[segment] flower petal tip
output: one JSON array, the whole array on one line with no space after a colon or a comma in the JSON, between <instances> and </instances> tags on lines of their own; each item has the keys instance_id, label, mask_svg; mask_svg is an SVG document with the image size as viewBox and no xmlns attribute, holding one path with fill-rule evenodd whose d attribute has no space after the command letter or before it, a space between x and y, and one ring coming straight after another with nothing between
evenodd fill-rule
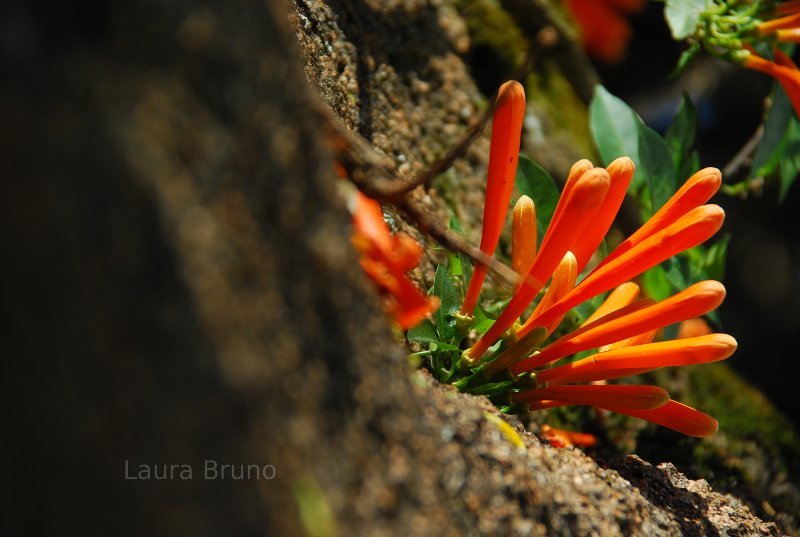
<instances>
[{"instance_id":1,"label":"flower petal tip","mask_svg":"<svg viewBox=\"0 0 800 537\"><path fill-rule=\"evenodd\" d=\"M519 82L515 80L509 80L501 85L498 91L498 95L497 99L498 105L503 100L509 98L525 98L525 93L523 85Z\"/></svg>"},{"instance_id":2,"label":"flower petal tip","mask_svg":"<svg viewBox=\"0 0 800 537\"><path fill-rule=\"evenodd\" d=\"M633 160L627 156L623 156L616 159L609 164L607 168L608 172L613 176L615 174L621 174L628 173L633 174L635 170L635 166Z\"/></svg>"}]
</instances>

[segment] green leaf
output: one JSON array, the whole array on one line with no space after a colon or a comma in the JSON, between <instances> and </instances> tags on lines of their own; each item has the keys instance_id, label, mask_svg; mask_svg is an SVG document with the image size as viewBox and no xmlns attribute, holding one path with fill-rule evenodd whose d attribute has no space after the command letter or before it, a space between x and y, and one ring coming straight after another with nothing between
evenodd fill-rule
<instances>
[{"instance_id":1,"label":"green leaf","mask_svg":"<svg viewBox=\"0 0 800 537\"><path fill-rule=\"evenodd\" d=\"M451 212L448 224L448 228L459 233L463 233L463 230L458 219L455 215Z\"/></svg>"},{"instance_id":2,"label":"green leaf","mask_svg":"<svg viewBox=\"0 0 800 537\"><path fill-rule=\"evenodd\" d=\"M704 262L703 269L710 279L721 281L724 279L727 251L731 236L727 234L708 248Z\"/></svg>"},{"instance_id":3,"label":"green leaf","mask_svg":"<svg viewBox=\"0 0 800 537\"><path fill-rule=\"evenodd\" d=\"M773 43L766 40L759 40L752 43L752 47L753 47L757 55L762 57L768 60L772 61L774 60Z\"/></svg>"},{"instance_id":4,"label":"green leaf","mask_svg":"<svg viewBox=\"0 0 800 537\"><path fill-rule=\"evenodd\" d=\"M560 192L554 181L547 171L534 161L524 155L520 155L515 179L517 188L521 194L529 196L535 202L538 240L540 244L549 224L558 201Z\"/></svg>"},{"instance_id":5,"label":"green leaf","mask_svg":"<svg viewBox=\"0 0 800 537\"><path fill-rule=\"evenodd\" d=\"M696 151L692 153L692 148L695 142L697 117L696 109L689 96L684 93L682 100L674 117L666 133L665 138L671 154L674 168L677 172L677 177L682 180L686 179L699 168L699 157Z\"/></svg>"},{"instance_id":6,"label":"green leaf","mask_svg":"<svg viewBox=\"0 0 800 537\"><path fill-rule=\"evenodd\" d=\"M652 298L657 301L663 300L671 295L672 286L662 265L657 265L647 271L642 276L642 286L645 292L644 294Z\"/></svg>"},{"instance_id":7,"label":"green leaf","mask_svg":"<svg viewBox=\"0 0 800 537\"><path fill-rule=\"evenodd\" d=\"M603 293L581 303L572 310L577 319L576 325L579 325L585 322L597 309L603 302L607 294Z\"/></svg>"},{"instance_id":8,"label":"green leaf","mask_svg":"<svg viewBox=\"0 0 800 537\"><path fill-rule=\"evenodd\" d=\"M663 340L673 340L677 338L678 331L681 323L676 323L671 325L664 327Z\"/></svg>"},{"instance_id":9,"label":"green leaf","mask_svg":"<svg viewBox=\"0 0 800 537\"><path fill-rule=\"evenodd\" d=\"M638 134L636 113L624 102L607 91L602 85L597 85L590 106L590 130L594 141L604 165L608 165L617 158L623 156L628 156L632 158L638 169ZM633 179L636 188L637 176Z\"/></svg>"},{"instance_id":10,"label":"green leaf","mask_svg":"<svg viewBox=\"0 0 800 537\"><path fill-rule=\"evenodd\" d=\"M605 165L621 156L628 156L633 160L636 170L631 186L633 192L641 192L645 184L650 195L642 200L645 210L647 205L654 211L663 205L674 193L676 189L675 167L669 145L658 133L646 125L637 114L620 99L612 95L601 86L597 86L590 107L590 129L596 145ZM684 113L686 126L675 129L688 128L691 121L691 109ZM676 129L674 136L679 135Z\"/></svg>"},{"instance_id":11,"label":"green leaf","mask_svg":"<svg viewBox=\"0 0 800 537\"><path fill-rule=\"evenodd\" d=\"M681 73L682 73L691 60L701 51L701 45L699 41L693 41L689 47L683 51L672 71L668 74L667 78L671 79L676 77Z\"/></svg>"},{"instance_id":12,"label":"green leaf","mask_svg":"<svg viewBox=\"0 0 800 537\"><path fill-rule=\"evenodd\" d=\"M685 257L679 256L675 256L662 263L661 267L664 269L664 273L672 288L670 294L674 291L679 291L684 289L692 283L688 277L689 270L688 261Z\"/></svg>"},{"instance_id":13,"label":"green leaf","mask_svg":"<svg viewBox=\"0 0 800 537\"><path fill-rule=\"evenodd\" d=\"M444 266L439 265L436 270L434 281L433 292L435 296L439 297L441 305L434 315L436 323L436 328L439 335L439 341L447 342L452 340L455 335L455 319L453 315L459 308L459 304L460 300L459 295L450 277L447 270Z\"/></svg>"},{"instance_id":14,"label":"green leaf","mask_svg":"<svg viewBox=\"0 0 800 537\"><path fill-rule=\"evenodd\" d=\"M784 158L780 161L779 172L780 187L779 192L779 201L783 202L790 188L800 172L800 124L793 116L787 131L787 145L784 154Z\"/></svg>"},{"instance_id":15,"label":"green leaf","mask_svg":"<svg viewBox=\"0 0 800 537\"><path fill-rule=\"evenodd\" d=\"M800 169L800 124L795 116L793 105L781 86L776 83L771 94L771 105L764 124L764 132L754 155L751 170L750 177L763 177L777 175L779 182L779 198L782 202L796 178Z\"/></svg>"},{"instance_id":16,"label":"green leaf","mask_svg":"<svg viewBox=\"0 0 800 537\"><path fill-rule=\"evenodd\" d=\"M487 332L495 322L495 318L490 317L486 311L479 305L478 305L475 310L474 314L475 320L471 328L481 335Z\"/></svg>"},{"instance_id":17,"label":"green leaf","mask_svg":"<svg viewBox=\"0 0 800 537\"><path fill-rule=\"evenodd\" d=\"M448 272L451 277L461 277L463 274L463 267L461 262L461 258L459 253L448 252L447 258L448 260Z\"/></svg>"},{"instance_id":18,"label":"green leaf","mask_svg":"<svg viewBox=\"0 0 800 537\"><path fill-rule=\"evenodd\" d=\"M648 185L652 207L654 212L666 203L676 190L675 169L667 142L655 131L646 125L637 117L636 119L638 136L640 175L644 175Z\"/></svg>"},{"instance_id":19,"label":"green leaf","mask_svg":"<svg viewBox=\"0 0 800 537\"><path fill-rule=\"evenodd\" d=\"M687 180L690 176L699 171L701 167L700 162L700 156L698 150L692 150L686 159L681 163L681 167L677 169L677 178L681 181Z\"/></svg>"},{"instance_id":20,"label":"green leaf","mask_svg":"<svg viewBox=\"0 0 800 537\"><path fill-rule=\"evenodd\" d=\"M763 177L772 173L778 166L786 150L789 140L788 132L794 118L794 111L791 103L783 88L775 82L771 96L771 105L764 124L764 132L754 155L750 177Z\"/></svg>"},{"instance_id":21,"label":"green leaf","mask_svg":"<svg viewBox=\"0 0 800 537\"><path fill-rule=\"evenodd\" d=\"M680 104L666 133L666 139L674 157L677 157L676 162L685 154L687 150L693 146L695 140L697 116L696 109L689 95L684 93Z\"/></svg>"},{"instance_id":22,"label":"green leaf","mask_svg":"<svg viewBox=\"0 0 800 537\"><path fill-rule=\"evenodd\" d=\"M664 12L674 40L681 40L693 34L698 24L701 14L706 10L706 0L666 0L666 4Z\"/></svg>"},{"instance_id":23,"label":"green leaf","mask_svg":"<svg viewBox=\"0 0 800 537\"><path fill-rule=\"evenodd\" d=\"M471 259L465 254L460 252L458 255L462 266L462 270L463 274L462 278L463 286L462 292L465 293L469 281L471 280L473 272L473 267Z\"/></svg>"},{"instance_id":24,"label":"green leaf","mask_svg":"<svg viewBox=\"0 0 800 537\"><path fill-rule=\"evenodd\" d=\"M482 335L486 333L492 326L496 321L491 319L486 318L479 321L474 324L471 328L477 332L477 334Z\"/></svg>"},{"instance_id":25,"label":"green leaf","mask_svg":"<svg viewBox=\"0 0 800 537\"><path fill-rule=\"evenodd\" d=\"M415 326L409 329L406 338L411 341L424 342L434 342L438 341L438 338L436 330L432 322L427 319L425 319Z\"/></svg>"}]
</instances>

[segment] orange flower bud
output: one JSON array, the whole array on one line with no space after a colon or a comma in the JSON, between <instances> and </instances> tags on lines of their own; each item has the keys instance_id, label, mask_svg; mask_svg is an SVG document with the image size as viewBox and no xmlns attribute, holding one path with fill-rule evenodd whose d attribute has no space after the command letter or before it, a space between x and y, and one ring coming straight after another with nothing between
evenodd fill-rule
<instances>
[{"instance_id":1,"label":"orange flower bud","mask_svg":"<svg viewBox=\"0 0 800 537\"><path fill-rule=\"evenodd\" d=\"M552 220L543 240L541 248L527 277L523 281L511 301L491 328L467 353L474 359L478 359L519 317L542 288L570 247L584 228L589 223L609 188L610 178L607 171L601 168L593 168L576 179L573 184L560 198Z\"/></svg>"},{"instance_id":2,"label":"orange flower bud","mask_svg":"<svg viewBox=\"0 0 800 537\"><path fill-rule=\"evenodd\" d=\"M576 258L571 251L568 251L557 268L555 270L550 285L531 316L531 319L533 319L563 297L568 292L574 288L578 274L578 267ZM558 325L562 321L563 316L554 319L545 327L548 336Z\"/></svg>"},{"instance_id":3,"label":"orange flower bud","mask_svg":"<svg viewBox=\"0 0 800 537\"><path fill-rule=\"evenodd\" d=\"M578 272L582 271L589 261L611 226L619 210L633 176L635 168L633 161L627 157L620 157L612 162L607 168L610 178L610 187L601 205L594 216L592 226L588 226L579 236L572 248L577 261Z\"/></svg>"},{"instance_id":4,"label":"orange flower bud","mask_svg":"<svg viewBox=\"0 0 800 537\"><path fill-rule=\"evenodd\" d=\"M625 282L617 287L608 295L604 301L586 320L583 324L584 326L631 303L638 298L640 290L639 286L632 282Z\"/></svg>"},{"instance_id":5,"label":"orange flower bud","mask_svg":"<svg viewBox=\"0 0 800 537\"><path fill-rule=\"evenodd\" d=\"M726 359L737 349L736 339L726 334L710 334L703 336L678 340L673 340L626 347L599 353L577 361L537 373L536 382L563 384L567 383L614 379L631 375L630 371L635 369L639 373L663 367L669 367L707 363Z\"/></svg>"},{"instance_id":6,"label":"orange flower bud","mask_svg":"<svg viewBox=\"0 0 800 537\"><path fill-rule=\"evenodd\" d=\"M616 406L634 409L654 409L664 405L670 400L668 393L660 387L644 385L577 385L573 386L557 386L537 389L512 394L512 402L550 400L574 405L607 406Z\"/></svg>"},{"instance_id":7,"label":"orange flower bud","mask_svg":"<svg viewBox=\"0 0 800 537\"><path fill-rule=\"evenodd\" d=\"M676 192L651 218L604 259L599 266L603 266L649 237L671 224L691 210L708 201L718 190L721 184L721 173L717 168L708 167L697 172L688 179Z\"/></svg>"},{"instance_id":8,"label":"orange flower bud","mask_svg":"<svg viewBox=\"0 0 800 537\"><path fill-rule=\"evenodd\" d=\"M545 326L554 318L559 316L580 303L638 275L659 263L680 252L704 242L720 228L724 219L724 211L716 205L704 205L690 211L671 224L648 237L610 261L599 266L577 286L560 301L539 317L531 326Z\"/></svg>"},{"instance_id":9,"label":"orange flower bud","mask_svg":"<svg viewBox=\"0 0 800 537\"><path fill-rule=\"evenodd\" d=\"M487 183L483 217L483 226L480 247L481 251L490 256L494 254L505 220L514 184L520 145L521 131L525 113L525 96L523 86L515 81L508 81L499 90L493 114L493 118ZM462 314L469 315L473 313L487 270L486 265L477 265L474 271L461 310Z\"/></svg>"},{"instance_id":10,"label":"orange flower bud","mask_svg":"<svg viewBox=\"0 0 800 537\"><path fill-rule=\"evenodd\" d=\"M776 62L770 61L751 52L744 60L744 66L749 69L761 72L774 78L781 84L793 105L797 116L800 117L800 71L790 58L778 49L775 49Z\"/></svg>"},{"instance_id":11,"label":"orange flower bud","mask_svg":"<svg viewBox=\"0 0 800 537\"><path fill-rule=\"evenodd\" d=\"M530 197L524 195L519 198L514 207L512 218L512 269L522 275L527 275L536 257L537 245L537 226L535 204Z\"/></svg>"},{"instance_id":12,"label":"orange flower bud","mask_svg":"<svg viewBox=\"0 0 800 537\"><path fill-rule=\"evenodd\" d=\"M708 280L693 285L681 292L660 302L642 307L637 303L633 303L605 316L566 335L544 348L541 352L519 362L510 369L516 375L575 353L618 341L622 339L706 313L718 307L725 295L725 289L719 282Z\"/></svg>"},{"instance_id":13,"label":"orange flower bud","mask_svg":"<svg viewBox=\"0 0 800 537\"><path fill-rule=\"evenodd\" d=\"M645 410L615 407L603 407L608 410L638 418L672 429L688 436L704 438L713 435L718 429L718 422L712 417L671 399L664 405L656 409Z\"/></svg>"}]
</instances>

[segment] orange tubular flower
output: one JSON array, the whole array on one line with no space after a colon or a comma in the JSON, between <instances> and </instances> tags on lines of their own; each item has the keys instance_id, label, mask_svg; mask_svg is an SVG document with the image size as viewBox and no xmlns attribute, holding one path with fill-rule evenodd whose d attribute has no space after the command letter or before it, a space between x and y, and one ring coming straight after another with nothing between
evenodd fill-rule
<instances>
[{"instance_id":1,"label":"orange tubular flower","mask_svg":"<svg viewBox=\"0 0 800 537\"><path fill-rule=\"evenodd\" d=\"M508 305L490 329L467 353L474 360L478 359L503 333L511 327L542 288L572 245L587 225L591 225L593 217L609 189L610 179L608 172L601 168L594 168L587 171L572 181L568 181L560 198L538 254L530 271ZM541 325L546 327L548 322Z\"/></svg>"},{"instance_id":2,"label":"orange tubular flower","mask_svg":"<svg viewBox=\"0 0 800 537\"><path fill-rule=\"evenodd\" d=\"M744 67L766 74L774 78L781 84L793 105L796 115L800 118L800 71L790 58L778 49L775 49L774 53L776 58L775 62L770 61L751 52L744 58L743 63Z\"/></svg>"},{"instance_id":3,"label":"orange tubular flower","mask_svg":"<svg viewBox=\"0 0 800 537\"><path fill-rule=\"evenodd\" d=\"M800 43L800 28L790 28L786 29L780 29L776 31L776 36L778 41L786 43Z\"/></svg>"},{"instance_id":4,"label":"orange tubular flower","mask_svg":"<svg viewBox=\"0 0 800 537\"><path fill-rule=\"evenodd\" d=\"M418 243L408 235L402 234L392 235L385 222L379 204L359 192L356 196L353 217L354 230L352 240L353 244L361 254L361 265L366 274L386 293L387 301L386 308L402 329L408 329L438 308L439 302L436 297L428 298L409 280L405 273L415 267L421 259L422 251Z\"/></svg>"},{"instance_id":5,"label":"orange tubular flower","mask_svg":"<svg viewBox=\"0 0 800 537\"><path fill-rule=\"evenodd\" d=\"M534 311L532 317L543 311L559 300L568 292L574 288L578 274L578 263L574 254L569 250L555 270L549 287ZM563 315L550 322L546 327L545 336L550 334L558 325L563 317Z\"/></svg>"},{"instance_id":6,"label":"orange tubular flower","mask_svg":"<svg viewBox=\"0 0 800 537\"><path fill-rule=\"evenodd\" d=\"M688 319L680 323L676 339L680 339L689 338L707 335L712 333L712 331L708 324L703 318L698 317L696 318Z\"/></svg>"},{"instance_id":7,"label":"orange tubular flower","mask_svg":"<svg viewBox=\"0 0 800 537\"><path fill-rule=\"evenodd\" d=\"M557 386L537 389L516 393L512 393L511 398L514 403L526 401L557 401L563 404L576 405L588 405L604 408L611 406L629 409L645 410L656 409L670 401L669 394L664 390L656 386L638 385L575 385L573 386Z\"/></svg>"},{"instance_id":8,"label":"orange tubular flower","mask_svg":"<svg viewBox=\"0 0 800 537\"><path fill-rule=\"evenodd\" d=\"M546 440L554 447L563 448L573 446L591 447L597 443L597 438L593 435L586 433L571 431L555 428L545 424L541 428L541 435Z\"/></svg>"},{"instance_id":9,"label":"orange tubular flower","mask_svg":"<svg viewBox=\"0 0 800 537\"><path fill-rule=\"evenodd\" d=\"M566 405L588 405L646 420L691 436L702 437L709 436L717 431L717 422L710 416L669 399L667 393L651 386L593 385L573 385L577 383L605 381L636 375L661 368L706 363L727 359L738 346L734 338L725 334L710 334L669 341L650 343L656 328L716 308L724 297L724 288L718 282L706 281L695 285L662 302L653 304L648 299L635 301L639 288L630 282L615 289L592 317L581 328L545 347L541 351L510 368L515 375L586 349L600 347L599 351L592 356L554 368L535 372L531 379L540 387L512 395L512 403L527 402L529 411ZM603 347L599 345L609 341L617 342ZM512 347L506 353L513 353Z\"/></svg>"},{"instance_id":10,"label":"orange tubular flower","mask_svg":"<svg viewBox=\"0 0 800 537\"><path fill-rule=\"evenodd\" d=\"M645 419L692 436L708 436L718 429L715 419L670 399L669 394L656 386L594 384L667 367L706 363L728 358L738 345L731 336L703 331L675 341L652 342L657 332L668 325L698 318L719 306L726 294L721 282L702 281L660 302L639 297L639 287L630 280L671 257L707 240L722 227L725 212L717 205L705 204L721 186L721 172L709 167L695 174L643 225L577 284L577 277L588 264L616 216L634 174L633 161L623 156L602 169L585 160L578 161L571 169L538 252L534 201L522 196L514 207L512 227L512 265L522 278L509 303L487 331L453 365L446 379L468 393L481 393L516 408L534 410L567 405L588 405ZM493 255L503 225L516 164L521 116L514 111L518 105L524 109L524 97L514 96L518 84L502 87L495 114L481 249L486 255ZM613 288L604 302L579 328L549 343L543 343L572 308ZM460 312L465 315L473 313L487 268L482 266L474 274ZM777 52L775 64L748 53L758 67L768 62L770 74L799 71L784 54ZM522 327L517 322L548 281L548 288ZM556 363L585 350L593 355L564 365ZM382 236L373 241L385 246L399 243ZM492 356L481 363L485 353L502 338ZM394 264L408 269L409 263ZM613 0L617 6L627 0Z\"/></svg>"},{"instance_id":11,"label":"orange tubular flower","mask_svg":"<svg viewBox=\"0 0 800 537\"><path fill-rule=\"evenodd\" d=\"M713 435L718 429L718 422L712 417L671 399L664 405L656 409L644 410L616 407L603 407L607 410L632 416L672 429L688 436L703 438Z\"/></svg>"},{"instance_id":12,"label":"orange tubular flower","mask_svg":"<svg viewBox=\"0 0 800 537\"><path fill-rule=\"evenodd\" d=\"M723 285L715 281L702 281L658 303L646 298L638 299L640 288L629 280L672 256L705 241L721 227L725 214L717 205L703 205L721 186L721 173L712 167L694 174L654 216L605 259L577 286L574 277L586 265L612 222L633 174L633 162L624 158L616 161L605 171L584 160L573 166L539 251L519 288L490 330L461 358L475 362L512 325L549 279L551 284L535 309L504 350L483 367L480 374L488 379L506 368L514 378L530 372L529 380L535 388L510 394L512 404L527 405L529 411L565 405L589 405L642 418L693 436L708 436L716 430L716 422L707 415L670 400L669 395L658 387L576 383L601 382L651 371L659 368L711 362L727 358L736 349L736 341L726 334L707 334L676 341L652 342L657 331L668 325L699 317L718 307L726 295ZM539 349L540 344L571 308L616 286L601 306L576 330ZM597 349L591 357L544 371L537 369L589 349Z\"/></svg>"},{"instance_id":13,"label":"orange tubular flower","mask_svg":"<svg viewBox=\"0 0 800 537\"><path fill-rule=\"evenodd\" d=\"M583 326L591 323L600 318L634 302L638 298L640 290L638 285L632 282L627 282L620 285L611 292L605 300L584 322Z\"/></svg>"},{"instance_id":14,"label":"orange tubular flower","mask_svg":"<svg viewBox=\"0 0 800 537\"><path fill-rule=\"evenodd\" d=\"M620 157L612 162L607 168L610 179L609 189L594 217L592 226L583 231L572 248L577 261L577 269L579 273L585 268L591 257L597 249L618 213L634 173L634 163L629 157Z\"/></svg>"},{"instance_id":15,"label":"orange tubular flower","mask_svg":"<svg viewBox=\"0 0 800 537\"><path fill-rule=\"evenodd\" d=\"M638 275L678 253L702 243L719 230L724 219L724 211L716 205L705 205L696 208L679 218L671 224L643 240L620 255L616 256L612 253L612 260L599 266L576 287L537 319L529 324L530 327L547 326L552 319L564 314L570 309L587 300Z\"/></svg>"},{"instance_id":16,"label":"orange tubular flower","mask_svg":"<svg viewBox=\"0 0 800 537\"><path fill-rule=\"evenodd\" d=\"M498 93L493 116L487 184L483 218L483 226L480 250L490 256L494 254L505 220L514 184L519 152L521 132L525 111L525 96L523 86L515 81L509 81L502 85ZM477 265L474 271L461 308L461 315L472 315L487 271L486 265Z\"/></svg>"},{"instance_id":17,"label":"orange tubular flower","mask_svg":"<svg viewBox=\"0 0 800 537\"><path fill-rule=\"evenodd\" d=\"M512 374L517 375L576 353L618 341L639 334L707 313L720 305L725 295L724 287L719 282L708 280L693 285L676 295L654 304L646 300L634 302L600 318L566 335L545 347L538 353L517 363L511 367Z\"/></svg>"},{"instance_id":18,"label":"orange tubular flower","mask_svg":"<svg viewBox=\"0 0 800 537\"><path fill-rule=\"evenodd\" d=\"M783 15L795 13L800 12L800 0L790 0L779 3L775 8L775 13L779 15Z\"/></svg>"},{"instance_id":19,"label":"orange tubular flower","mask_svg":"<svg viewBox=\"0 0 800 537\"><path fill-rule=\"evenodd\" d=\"M524 275L528 273L536 257L537 245L537 226L535 204L530 197L524 195L519 198L514 207L512 218L512 269L519 274Z\"/></svg>"},{"instance_id":20,"label":"orange tubular flower","mask_svg":"<svg viewBox=\"0 0 800 537\"><path fill-rule=\"evenodd\" d=\"M598 350L601 352L638 345L643 345L652 342L658 331L659 330L656 329L644 332L626 339L625 339L599 347Z\"/></svg>"},{"instance_id":21,"label":"orange tubular flower","mask_svg":"<svg viewBox=\"0 0 800 537\"><path fill-rule=\"evenodd\" d=\"M701 170L692 175L686 182L650 219L606 257L595 270L615 259L641 242L669 225L685 214L706 202L719 190L721 183L721 173L717 168L709 167Z\"/></svg>"},{"instance_id":22,"label":"orange tubular flower","mask_svg":"<svg viewBox=\"0 0 800 537\"><path fill-rule=\"evenodd\" d=\"M639 286L632 282L627 282L622 284L613 290L602 304L596 309L594 313L587 318L581 326L585 326L604 316L632 303L639 296ZM651 342L657 331L658 330L651 330L610 344L599 347L600 352L633 345L639 345Z\"/></svg>"},{"instance_id":23,"label":"orange tubular flower","mask_svg":"<svg viewBox=\"0 0 800 537\"><path fill-rule=\"evenodd\" d=\"M737 346L735 339L726 334L710 334L704 336L625 347L604 352L561 366L540 372L536 374L536 381L550 385L601 380L608 380L630 376L634 370L640 373L660 368L713 362L725 359L733 353Z\"/></svg>"},{"instance_id":24,"label":"orange tubular flower","mask_svg":"<svg viewBox=\"0 0 800 537\"><path fill-rule=\"evenodd\" d=\"M757 26L757 30L760 36L766 36L779 30L796 28L800 27L800 13L796 13L763 22Z\"/></svg>"},{"instance_id":25,"label":"orange tubular flower","mask_svg":"<svg viewBox=\"0 0 800 537\"><path fill-rule=\"evenodd\" d=\"M567 0L566 4L573 15L579 28L584 46L588 53L599 60L609 63L616 63L622 60L631 37L631 29L626 17L641 10L645 4L645 0Z\"/></svg>"}]
</instances>

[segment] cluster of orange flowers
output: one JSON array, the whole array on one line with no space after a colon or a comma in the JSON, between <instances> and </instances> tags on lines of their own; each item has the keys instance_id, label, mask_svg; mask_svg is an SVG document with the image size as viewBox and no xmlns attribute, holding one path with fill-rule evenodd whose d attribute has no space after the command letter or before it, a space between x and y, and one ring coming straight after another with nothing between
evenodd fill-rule
<instances>
[{"instance_id":1,"label":"cluster of orange flowers","mask_svg":"<svg viewBox=\"0 0 800 537\"><path fill-rule=\"evenodd\" d=\"M511 393L512 403L526 402L530 410L566 405L589 405L641 418L693 436L708 436L718 429L714 418L672 400L663 389L653 386L594 384L578 384L625 377L664 367L711 362L729 357L737 347L734 338L724 334L712 334L672 341L652 342L659 328L707 314L723 301L725 288L717 281L703 281L661 302L639 297L639 287L629 280L667 259L710 238L721 226L725 215L719 206L705 204L721 185L720 171L709 167L692 176L653 217L580 281L576 282L615 219L635 170L632 160L623 156L605 168L595 167L587 160L578 161L572 168L538 252L533 202L523 196L513 210L512 235L512 265L523 277L511 300L492 326L461 358L473 367L483 364L482 376L489 378L507 368L516 379L527 374L533 389ZM493 125L513 130L511 134L493 130L491 156L498 155L494 168L490 162L481 250L493 256L511 194L506 178L515 176L518 137L513 135L521 130L525 94L520 84L508 81L499 92ZM613 289L599 309L578 329L540 348L568 311L588 299ZM460 314L471 315L483 278L483 273L475 270ZM591 357L548 369L543 369L584 350L598 349ZM549 280L549 286L532 314L521 325L518 320ZM482 360L487 351L502 338L505 347L489 361Z\"/></svg>"},{"instance_id":2,"label":"cluster of orange flowers","mask_svg":"<svg viewBox=\"0 0 800 537\"><path fill-rule=\"evenodd\" d=\"M697 318L720 306L726 289L717 281L702 281L661 302L639 297L639 287L630 280L663 261L710 238L721 226L725 215L719 206L706 203L721 186L721 173L709 167L693 175L662 208L582 279L578 280L612 224L635 172L632 160L622 156L603 169L584 159L573 165L542 242L538 249L534 201L523 195L514 206L512 225L512 267L522 278L512 298L490 329L463 354L460 361L486 380L505 370L528 387L510 392L511 404L522 404L533 410L565 405L588 405L648 420L692 436L702 437L715 433L718 423L710 416L670 399L669 393L656 386L607 384L603 381L635 375L663 367L705 363L725 359L736 349L736 341L730 335L706 333L672 341L652 342L657 332L665 326ZM426 298L405 275L420 261L420 246L404 234L391 235L378 204L359 193L354 212L354 243L362 255L361 264L368 275L385 291L390 310L403 328L411 327L438 306L437 298ZM525 104L524 89L513 80L501 86L494 111L481 249L488 257L494 254L506 217L514 183ZM612 290L600 307L577 329L548 344L542 345L570 309L608 290ZM486 275L486 266L479 265L473 273L459 316L471 319ZM521 324L520 318L549 281L549 285L531 315ZM559 365L561 361L590 348L597 351L589 357ZM492 347L491 359L484 357Z\"/></svg>"},{"instance_id":3,"label":"cluster of orange flowers","mask_svg":"<svg viewBox=\"0 0 800 537\"><path fill-rule=\"evenodd\" d=\"M764 73L772 77L781 84L794 107L796 114L800 118L800 69L786 54L777 47L773 48L774 62L758 55L752 47L748 47L738 59L746 68ZM792 43L800 43L800 1L794 0L776 5L774 9L775 18L760 23L757 27L757 32L760 38L772 39L777 42Z\"/></svg>"},{"instance_id":4,"label":"cluster of orange flowers","mask_svg":"<svg viewBox=\"0 0 800 537\"><path fill-rule=\"evenodd\" d=\"M365 272L384 292L385 308L402 329L407 329L419 323L424 317L438 308L439 302L438 297L427 297L411 281L406 274L419 264L422 256L422 248L412 237L402 233L393 235L385 222L380 205L374 200L358 192L354 201L352 242L361 255L360 264Z\"/></svg>"},{"instance_id":5,"label":"cluster of orange flowers","mask_svg":"<svg viewBox=\"0 0 800 537\"><path fill-rule=\"evenodd\" d=\"M564 0L578 27L581 40L588 54L601 61L608 63L617 63L623 59L632 35L628 17L644 8L645 0ZM792 102L798 117L800 117L800 69L785 53L776 47L773 48L774 60L768 59L760 55L749 45L743 45L738 40L735 50L729 57L746 68L769 75L781 84ZM800 43L800 0L791 0L777 3L766 11L767 18L756 25L754 31L748 30L744 39L745 43L753 41L777 43Z\"/></svg>"}]
</instances>

